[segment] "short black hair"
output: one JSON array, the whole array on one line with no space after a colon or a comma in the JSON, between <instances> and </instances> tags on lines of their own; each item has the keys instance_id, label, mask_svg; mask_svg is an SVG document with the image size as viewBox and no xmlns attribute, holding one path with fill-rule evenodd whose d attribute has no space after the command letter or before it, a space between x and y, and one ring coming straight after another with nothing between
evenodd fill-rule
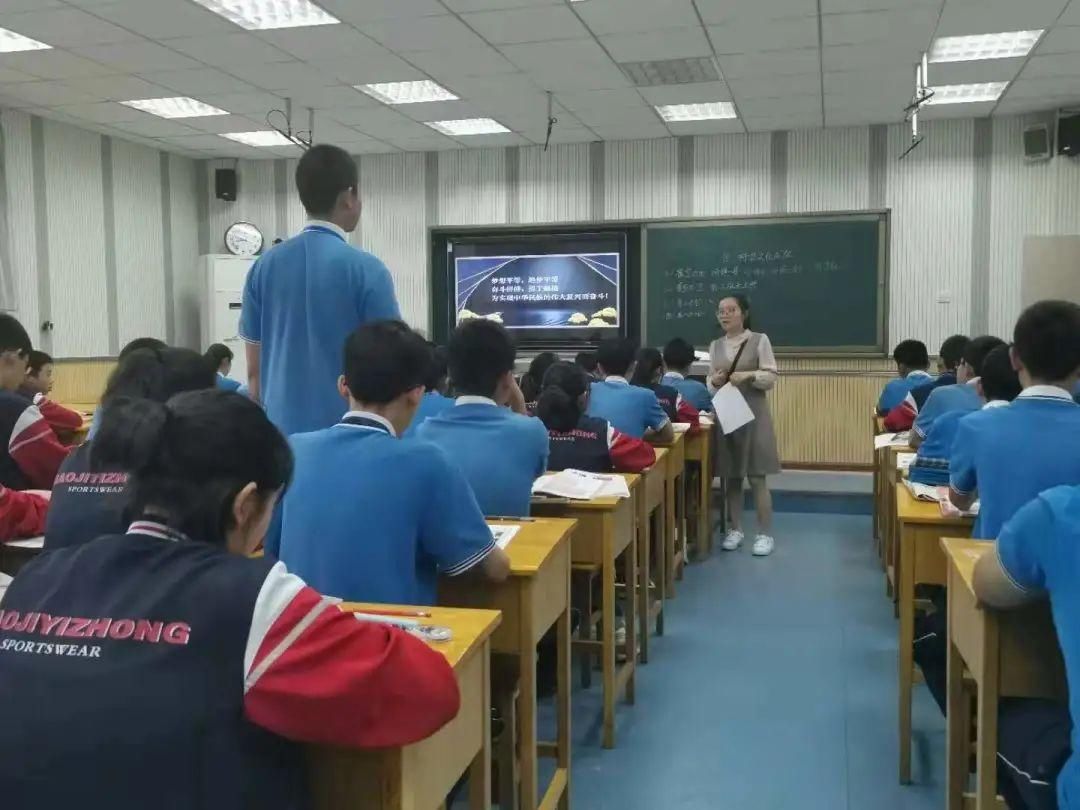
<instances>
[{"instance_id":1,"label":"short black hair","mask_svg":"<svg viewBox=\"0 0 1080 810\"><path fill-rule=\"evenodd\" d=\"M663 358L669 368L681 370L691 367L696 358L695 348L689 342L682 338L677 337L668 342L663 351Z\"/></svg>"},{"instance_id":2,"label":"short black hair","mask_svg":"<svg viewBox=\"0 0 1080 810\"><path fill-rule=\"evenodd\" d=\"M929 356L925 344L921 341L909 339L898 343L893 352L893 358L897 365L901 364L911 369L926 369L929 365Z\"/></svg>"},{"instance_id":3,"label":"short black hair","mask_svg":"<svg viewBox=\"0 0 1080 810\"><path fill-rule=\"evenodd\" d=\"M205 356L216 371L225 360L232 361L235 355L229 347L221 343L214 343L205 351Z\"/></svg>"},{"instance_id":4,"label":"short black hair","mask_svg":"<svg viewBox=\"0 0 1080 810\"><path fill-rule=\"evenodd\" d=\"M411 389L424 386L431 362L431 351L426 340L400 320L370 322L356 329L345 341L343 365L346 383L354 399L364 403L387 404Z\"/></svg>"},{"instance_id":5,"label":"short black hair","mask_svg":"<svg viewBox=\"0 0 1080 810\"><path fill-rule=\"evenodd\" d=\"M165 348L167 344L163 341L159 339L151 337L140 337L132 340L121 349L117 360L122 360L131 353L143 349L149 349L155 351L159 351Z\"/></svg>"},{"instance_id":6,"label":"short black hair","mask_svg":"<svg viewBox=\"0 0 1080 810\"><path fill-rule=\"evenodd\" d=\"M130 352L123 357L111 373L101 400L104 405L115 400L137 398L163 403L178 393L214 387L217 369L202 355L190 349L166 347L159 349L147 347Z\"/></svg>"},{"instance_id":7,"label":"short black hair","mask_svg":"<svg viewBox=\"0 0 1080 810\"><path fill-rule=\"evenodd\" d=\"M20 322L14 317L5 313L0 313L0 352L15 351L28 357L32 349L32 344L28 335Z\"/></svg>"},{"instance_id":8,"label":"short black hair","mask_svg":"<svg viewBox=\"0 0 1080 810\"><path fill-rule=\"evenodd\" d=\"M309 215L317 216L326 215L333 211L339 194L344 190L357 188L359 183L357 166L354 160L343 148L327 144L318 144L307 150L298 162L295 174L295 182L301 202Z\"/></svg>"},{"instance_id":9,"label":"short black hair","mask_svg":"<svg viewBox=\"0 0 1080 810\"><path fill-rule=\"evenodd\" d=\"M955 370L963 358L964 352L971 340L965 335L956 334L947 338L941 345L939 355L942 363L946 369L951 371Z\"/></svg>"},{"instance_id":10,"label":"short black hair","mask_svg":"<svg viewBox=\"0 0 1080 810\"><path fill-rule=\"evenodd\" d=\"M1015 326L1013 339L1016 352L1024 367L1033 378L1046 381L1062 380L1075 373L1080 366L1080 305L1062 300L1044 300L1029 306L1020 316Z\"/></svg>"},{"instance_id":11,"label":"short black hair","mask_svg":"<svg viewBox=\"0 0 1080 810\"><path fill-rule=\"evenodd\" d=\"M975 377L982 376L985 359L989 353L999 347L1006 345L1004 340L994 336L987 335L976 337L970 341L963 354L963 361L971 367Z\"/></svg>"},{"instance_id":12,"label":"short black hair","mask_svg":"<svg viewBox=\"0 0 1080 810\"><path fill-rule=\"evenodd\" d=\"M598 365L606 375L626 376L635 358L636 346L634 342L627 338L612 337L601 341L597 350L597 359Z\"/></svg>"},{"instance_id":13,"label":"short black hair","mask_svg":"<svg viewBox=\"0 0 1080 810\"><path fill-rule=\"evenodd\" d=\"M595 372L597 367L597 356L595 351L587 350L578 353L575 357L575 364L591 374Z\"/></svg>"},{"instance_id":14,"label":"short black hair","mask_svg":"<svg viewBox=\"0 0 1080 810\"><path fill-rule=\"evenodd\" d=\"M448 344L448 356L450 373L456 392L460 394L493 397L501 377L513 370L516 353L514 344L508 332L501 324L485 319L470 319L457 327L451 335Z\"/></svg>"},{"instance_id":15,"label":"short black hair","mask_svg":"<svg viewBox=\"0 0 1080 810\"><path fill-rule=\"evenodd\" d=\"M442 387L448 376L448 360L446 348L429 342L428 344L431 354L427 373L424 380L425 391L434 391Z\"/></svg>"},{"instance_id":16,"label":"short black hair","mask_svg":"<svg viewBox=\"0 0 1080 810\"><path fill-rule=\"evenodd\" d=\"M55 360L48 354L39 350L30 350L28 358L28 372L35 376L41 372L42 368L46 365L53 364Z\"/></svg>"},{"instance_id":17,"label":"short black hair","mask_svg":"<svg viewBox=\"0 0 1080 810\"><path fill-rule=\"evenodd\" d=\"M980 376L980 384L987 400L995 400L1012 401L1018 396L1022 389L1018 375L1012 364L1009 347L1002 341L1001 344L989 351L983 360Z\"/></svg>"},{"instance_id":18,"label":"short black hair","mask_svg":"<svg viewBox=\"0 0 1080 810\"><path fill-rule=\"evenodd\" d=\"M536 401L540 393L545 375L549 368L559 360L558 354L550 351L544 351L534 356L526 373L522 375L519 383L524 399L528 404Z\"/></svg>"}]
</instances>

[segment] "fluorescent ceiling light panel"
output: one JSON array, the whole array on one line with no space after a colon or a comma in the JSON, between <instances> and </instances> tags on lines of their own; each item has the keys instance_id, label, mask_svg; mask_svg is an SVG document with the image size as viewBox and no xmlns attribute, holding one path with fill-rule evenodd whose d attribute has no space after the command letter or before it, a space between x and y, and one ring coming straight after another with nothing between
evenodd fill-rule
<instances>
[{"instance_id":1,"label":"fluorescent ceiling light panel","mask_svg":"<svg viewBox=\"0 0 1080 810\"><path fill-rule=\"evenodd\" d=\"M933 105L987 102L997 100L1007 87L1008 82L992 82L988 83L947 85L930 88L935 92L926 104Z\"/></svg>"},{"instance_id":2,"label":"fluorescent ceiling light panel","mask_svg":"<svg viewBox=\"0 0 1080 810\"><path fill-rule=\"evenodd\" d=\"M448 136L455 137L507 133L511 131L504 126L491 118L474 118L472 119L464 119L428 122L423 122L428 126Z\"/></svg>"},{"instance_id":3,"label":"fluorescent ceiling light panel","mask_svg":"<svg viewBox=\"0 0 1080 810\"><path fill-rule=\"evenodd\" d=\"M699 103L664 105L656 105L656 109L665 122L679 122L724 119L733 119L737 117L734 105L730 102L703 102Z\"/></svg>"},{"instance_id":4,"label":"fluorescent ceiling light panel","mask_svg":"<svg viewBox=\"0 0 1080 810\"><path fill-rule=\"evenodd\" d=\"M929 62L941 63L1010 58L1026 56L1030 52L1044 32L1040 30L1030 30L973 35L941 37L934 40L929 55Z\"/></svg>"},{"instance_id":5,"label":"fluorescent ceiling light panel","mask_svg":"<svg viewBox=\"0 0 1080 810\"><path fill-rule=\"evenodd\" d=\"M258 147L292 146L297 145L278 132L271 130L261 131L222 133L220 136L249 146Z\"/></svg>"},{"instance_id":6,"label":"fluorescent ceiling light panel","mask_svg":"<svg viewBox=\"0 0 1080 810\"><path fill-rule=\"evenodd\" d=\"M341 23L338 19L308 0L193 0L198 4L234 23L248 30L276 29L324 25Z\"/></svg>"},{"instance_id":7,"label":"fluorescent ceiling light panel","mask_svg":"<svg viewBox=\"0 0 1080 810\"><path fill-rule=\"evenodd\" d=\"M51 49L52 46L22 35L8 29L0 28L0 52L14 52L47 49Z\"/></svg>"},{"instance_id":8,"label":"fluorescent ceiling light panel","mask_svg":"<svg viewBox=\"0 0 1080 810\"><path fill-rule=\"evenodd\" d=\"M618 63L621 70L636 86L657 86L707 82L720 80L720 75L711 57L695 58L641 61Z\"/></svg>"},{"instance_id":9,"label":"fluorescent ceiling light panel","mask_svg":"<svg viewBox=\"0 0 1080 810\"><path fill-rule=\"evenodd\" d=\"M205 103L189 97L169 97L163 98L141 99L122 101L121 104L167 119L187 118L229 115L228 111L217 108Z\"/></svg>"},{"instance_id":10,"label":"fluorescent ceiling light panel","mask_svg":"<svg viewBox=\"0 0 1080 810\"><path fill-rule=\"evenodd\" d=\"M458 96L431 80L380 83L363 85L357 85L356 88L384 103L392 105L458 100Z\"/></svg>"}]
</instances>

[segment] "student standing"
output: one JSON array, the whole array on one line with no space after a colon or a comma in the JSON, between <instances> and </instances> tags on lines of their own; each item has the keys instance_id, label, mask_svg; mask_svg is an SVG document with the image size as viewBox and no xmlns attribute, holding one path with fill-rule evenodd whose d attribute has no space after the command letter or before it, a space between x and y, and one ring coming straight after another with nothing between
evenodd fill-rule
<instances>
[{"instance_id":1,"label":"student standing","mask_svg":"<svg viewBox=\"0 0 1080 810\"><path fill-rule=\"evenodd\" d=\"M737 550L743 541L743 479L748 477L754 498L758 529L753 548L754 556L766 556L772 553L775 543L772 534L772 502L766 476L780 472L778 449L766 392L775 385L779 369L767 334L751 331L749 301L743 295L731 295L719 300L717 316L725 335L710 345L710 365L709 390L715 392L729 382L738 387L755 417L753 421L728 435L719 435L716 473L725 478L726 494L730 525L721 547L728 551Z\"/></svg>"},{"instance_id":2,"label":"student standing","mask_svg":"<svg viewBox=\"0 0 1080 810\"><path fill-rule=\"evenodd\" d=\"M682 338L674 338L664 348L663 357L667 370L661 381L665 385L676 388L684 399L700 412L711 412L713 408L711 396L705 384L689 378L690 370L696 358L694 347Z\"/></svg>"},{"instance_id":3,"label":"student standing","mask_svg":"<svg viewBox=\"0 0 1080 810\"><path fill-rule=\"evenodd\" d=\"M96 796L117 810L142 810L147 807L288 809L307 806L303 743L361 747L401 747L432 734L456 715L459 702L454 676L443 655L397 629L355 620L273 560L247 557L262 540L278 494L288 482L293 464L287 443L256 404L238 395L209 390L181 394L165 405L144 400L114 402L105 415L97 440L103 458L132 471L131 523L126 533L101 536L85 546L42 554L25 566L5 593L0 616L0 693L8 696L0 729L0 778L6 807L65 810Z\"/></svg>"},{"instance_id":4,"label":"student standing","mask_svg":"<svg viewBox=\"0 0 1080 810\"><path fill-rule=\"evenodd\" d=\"M403 439L413 437L420 425L430 417L441 413L454 406L454 400L448 396L448 365L446 348L429 343L430 353L430 361L429 368L424 380L425 392L413 418L407 429L402 434Z\"/></svg>"},{"instance_id":5,"label":"student standing","mask_svg":"<svg viewBox=\"0 0 1080 810\"><path fill-rule=\"evenodd\" d=\"M46 353L38 350L32 350L29 354L26 377L18 392L28 399L36 406L55 433L68 436L83 425L83 416L49 399L54 383L54 362L52 357Z\"/></svg>"},{"instance_id":6,"label":"student standing","mask_svg":"<svg viewBox=\"0 0 1080 810\"><path fill-rule=\"evenodd\" d=\"M952 335L941 344L938 357L939 373L937 377L914 387L900 404L894 407L885 417L884 425L886 429L894 432L908 430L912 427L914 420L935 388L956 384L957 380L957 371L970 340L966 335Z\"/></svg>"},{"instance_id":7,"label":"student standing","mask_svg":"<svg viewBox=\"0 0 1080 810\"><path fill-rule=\"evenodd\" d=\"M232 350L227 346L221 343L215 343L208 347L204 355L216 373L216 386L222 390L234 392L241 388L242 383L229 377L234 356Z\"/></svg>"},{"instance_id":8,"label":"student standing","mask_svg":"<svg viewBox=\"0 0 1080 810\"><path fill-rule=\"evenodd\" d=\"M279 509L280 543L270 534L266 549L318 590L353 601L430 605L436 603L436 575L459 576L474 569L499 582L510 573L507 554L496 546L467 480L442 449L424 441L402 441L397 437L411 422L423 395L423 381L430 368L430 351L424 339L400 322L385 321L361 327L348 338L344 351L344 373L338 383L341 395L349 401L349 410L336 426L290 438L296 461L294 480ZM367 527L360 536L357 526Z\"/></svg>"},{"instance_id":9,"label":"student standing","mask_svg":"<svg viewBox=\"0 0 1080 810\"><path fill-rule=\"evenodd\" d=\"M455 329L448 343L450 375L458 395L454 407L426 420L417 431L417 438L439 445L464 472L484 514L490 516L524 516L529 515L532 483L547 470L548 436L543 423L526 415L523 396L513 374L516 349L503 325L483 319L466 321Z\"/></svg>"},{"instance_id":10,"label":"student standing","mask_svg":"<svg viewBox=\"0 0 1080 810\"><path fill-rule=\"evenodd\" d=\"M597 351L597 370L601 379L592 383L588 410L588 414L605 420L618 430L634 438L645 438L662 443L668 443L674 440L674 430L668 417L664 412L655 394L650 390L630 385L629 378L633 370L636 348L631 340L623 338L608 338L601 342Z\"/></svg>"},{"instance_id":11,"label":"student standing","mask_svg":"<svg viewBox=\"0 0 1080 810\"><path fill-rule=\"evenodd\" d=\"M269 417L286 434L320 429L335 424L343 412L335 385L341 367L340 348L355 327L373 321L401 318L390 273L380 259L348 244L347 234L355 230L361 211L356 163L343 149L328 145L316 145L304 153L296 168L296 186L310 221L301 233L277 246L256 261L245 283L239 334L246 342L249 396L263 404Z\"/></svg>"},{"instance_id":12,"label":"student standing","mask_svg":"<svg viewBox=\"0 0 1080 810\"><path fill-rule=\"evenodd\" d=\"M915 419L911 429L910 445L917 449L925 439L939 417L953 410L958 410L968 413L979 409L983 403L977 391L977 387L985 359L991 351L1007 344L999 338L992 336L980 336L970 341L965 349L963 357L957 368L955 383L937 388L931 391Z\"/></svg>"},{"instance_id":13,"label":"student standing","mask_svg":"<svg viewBox=\"0 0 1080 810\"><path fill-rule=\"evenodd\" d=\"M908 339L898 343L893 352L893 357L899 376L889 381L884 387L877 403L877 411L880 416L885 416L895 407L901 404L912 389L929 381L931 377L927 370L929 366L929 357L925 344L921 341Z\"/></svg>"}]
</instances>

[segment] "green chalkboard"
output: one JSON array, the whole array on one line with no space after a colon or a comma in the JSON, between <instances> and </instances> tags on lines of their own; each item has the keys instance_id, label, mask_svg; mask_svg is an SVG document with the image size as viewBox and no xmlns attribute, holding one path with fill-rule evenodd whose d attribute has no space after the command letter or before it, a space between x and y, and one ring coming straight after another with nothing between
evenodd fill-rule
<instances>
[{"instance_id":1,"label":"green chalkboard","mask_svg":"<svg viewBox=\"0 0 1080 810\"><path fill-rule=\"evenodd\" d=\"M718 300L724 293L739 292L750 298L754 330L768 333L775 349L785 352L883 353L885 349L887 214L877 212L841 215L759 218L646 224L643 292L645 337L649 345L660 345L678 335L701 347L720 335L715 316Z\"/></svg>"}]
</instances>

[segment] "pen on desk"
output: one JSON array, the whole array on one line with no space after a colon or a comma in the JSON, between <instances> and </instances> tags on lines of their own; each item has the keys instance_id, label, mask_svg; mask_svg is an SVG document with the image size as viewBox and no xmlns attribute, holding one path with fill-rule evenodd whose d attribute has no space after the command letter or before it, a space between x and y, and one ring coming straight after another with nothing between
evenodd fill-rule
<instances>
[{"instance_id":1,"label":"pen on desk","mask_svg":"<svg viewBox=\"0 0 1080 810\"><path fill-rule=\"evenodd\" d=\"M366 615L374 615L392 617L423 618L430 618L432 613L424 611L397 610L365 609L361 612Z\"/></svg>"},{"instance_id":2,"label":"pen on desk","mask_svg":"<svg viewBox=\"0 0 1080 810\"><path fill-rule=\"evenodd\" d=\"M538 521L537 519L528 517L496 516L487 516L488 520L530 523Z\"/></svg>"}]
</instances>

